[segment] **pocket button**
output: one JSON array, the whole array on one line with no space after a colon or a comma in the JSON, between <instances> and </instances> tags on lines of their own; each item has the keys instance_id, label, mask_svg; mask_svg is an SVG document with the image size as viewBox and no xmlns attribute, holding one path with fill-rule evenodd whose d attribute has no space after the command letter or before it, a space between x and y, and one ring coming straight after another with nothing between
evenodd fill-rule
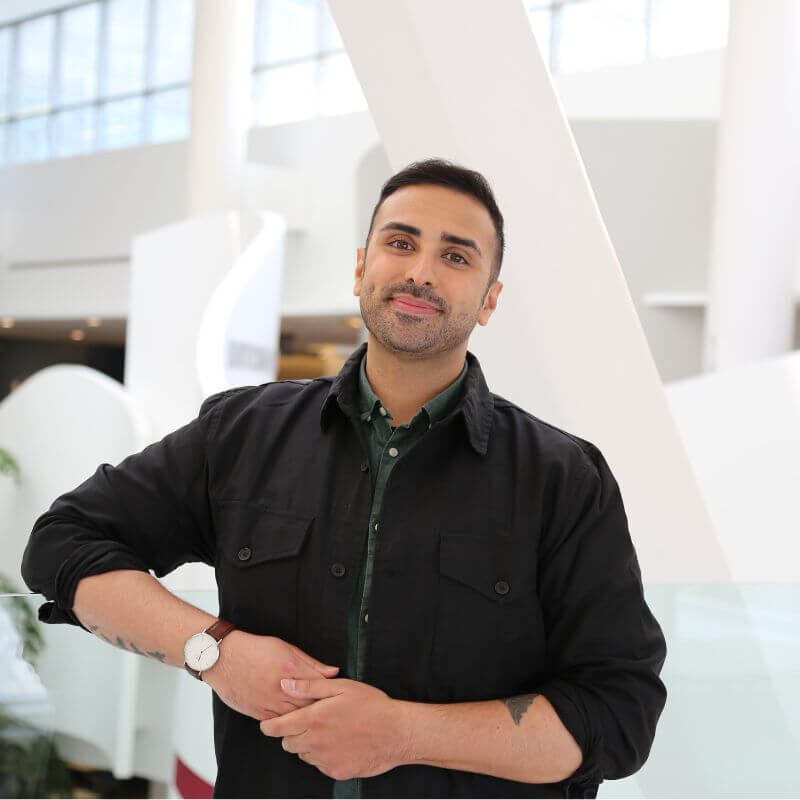
<instances>
[{"instance_id":1,"label":"pocket button","mask_svg":"<svg viewBox=\"0 0 800 800\"><path fill-rule=\"evenodd\" d=\"M249 547L242 547L238 552L237 556L239 560L244 561L250 559L252 552Z\"/></svg>"},{"instance_id":2,"label":"pocket button","mask_svg":"<svg viewBox=\"0 0 800 800\"><path fill-rule=\"evenodd\" d=\"M345 566L339 562L335 562L331 567L331 573L336 577L341 577L345 574L346 570Z\"/></svg>"},{"instance_id":3,"label":"pocket button","mask_svg":"<svg viewBox=\"0 0 800 800\"><path fill-rule=\"evenodd\" d=\"M504 595L508 593L510 588L509 584L503 580L499 580L494 584L494 589L497 594Z\"/></svg>"}]
</instances>

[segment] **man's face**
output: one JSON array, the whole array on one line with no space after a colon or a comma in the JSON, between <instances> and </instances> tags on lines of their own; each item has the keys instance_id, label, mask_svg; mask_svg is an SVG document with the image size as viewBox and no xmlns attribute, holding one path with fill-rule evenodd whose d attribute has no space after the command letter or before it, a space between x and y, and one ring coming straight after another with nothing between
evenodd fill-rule
<instances>
[{"instance_id":1,"label":"man's face","mask_svg":"<svg viewBox=\"0 0 800 800\"><path fill-rule=\"evenodd\" d=\"M384 201L375 217L365 256L364 248L358 249L354 294L360 297L361 314L369 331L388 350L411 357L423 358L455 349L466 341L477 323L485 326L495 307L503 284L499 280L487 287L497 244L492 218L482 204L470 195L436 185L414 185L397 190ZM431 304L422 308L413 303Z\"/></svg>"}]
</instances>

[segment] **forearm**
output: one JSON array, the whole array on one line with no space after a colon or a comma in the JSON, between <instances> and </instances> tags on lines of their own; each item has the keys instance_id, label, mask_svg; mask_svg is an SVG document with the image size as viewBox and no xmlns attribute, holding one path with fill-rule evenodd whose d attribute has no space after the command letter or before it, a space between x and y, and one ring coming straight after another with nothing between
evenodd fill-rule
<instances>
[{"instance_id":1,"label":"forearm","mask_svg":"<svg viewBox=\"0 0 800 800\"><path fill-rule=\"evenodd\" d=\"M180 668L184 662L183 648L186 640L193 634L205 629L217 618L183 601L170 592L154 577L148 573L136 570L116 570L82 578L76 589L73 612L84 626L110 644Z\"/></svg>"},{"instance_id":2,"label":"forearm","mask_svg":"<svg viewBox=\"0 0 800 800\"><path fill-rule=\"evenodd\" d=\"M452 769L475 772L528 783L548 783L560 781L574 773L582 761L582 753L574 739L561 722L549 701L543 695L528 694L505 699L461 703L437 704L397 701L406 721L407 743L404 749L403 764L423 764Z\"/></svg>"}]
</instances>

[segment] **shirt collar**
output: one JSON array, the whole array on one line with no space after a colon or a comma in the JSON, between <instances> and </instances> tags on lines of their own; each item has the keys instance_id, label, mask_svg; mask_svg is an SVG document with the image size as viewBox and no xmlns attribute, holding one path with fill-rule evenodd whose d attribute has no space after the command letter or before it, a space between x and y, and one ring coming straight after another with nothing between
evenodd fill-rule
<instances>
[{"instance_id":1,"label":"shirt collar","mask_svg":"<svg viewBox=\"0 0 800 800\"><path fill-rule=\"evenodd\" d=\"M455 414L463 417L471 445L480 455L485 455L488 447L488 441L494 416L494 404L477 357L468 350L466 354L465 370L460 377L463 382L463 389L455 407ZM330 388L322 405L320 416L320 426L323 431L327 430L334 409L338 409L347 417L356 419L360 411L359 398L359 374L362 359L367 350L367 343L364 342L352 352L337 375L332 376Z\"/></svg>"},{"instance_id":2,"label":"shirt collar","mask_svg":"<svg viewBox=\"0 0 800 800\"><path fill-rule=\"evenodd\" d=\"M456 403L459 393L462 388L467 371L466 358L459 376L441 392L422 406L427 416L429 425L437 422L446 416ZM383 405L380 399L374 392L366 374L366 360L367 356L366 351L360 360L359 375L359 406L361 418L366 420L379 411ZM387 409L385 415L388 420L392 418Z\"/></svg>"}]
</instances>

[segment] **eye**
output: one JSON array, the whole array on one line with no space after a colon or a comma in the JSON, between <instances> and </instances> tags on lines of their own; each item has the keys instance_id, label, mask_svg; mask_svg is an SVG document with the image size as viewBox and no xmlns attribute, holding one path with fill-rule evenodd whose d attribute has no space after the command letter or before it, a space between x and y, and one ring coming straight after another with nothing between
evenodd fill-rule
<instances>
[{"instance_id":1,"label":"eye","mask_svg":"<svg viewBox=\"0 0 800 800\"><path fill-rule=\"evenodd\" d=\"M461 265L466 265L469 263L461 254L453 252L444 254L447 256L454 256L461 261L454 261L452 262Z\"/></svg>"},{"instance_id":2,"label":"eye","mask_svg":"<svg viewBox=\"0 0 800 800\"><path fill-rule=\"evenodd\" d=\"M403 239L396 239L398 240L393 240L387 243L389 246L400 245L406 245L409 247L399 247L394 249L399 249L404 250L411 249L411 243Z\"/></svg>"}]
</instances>

